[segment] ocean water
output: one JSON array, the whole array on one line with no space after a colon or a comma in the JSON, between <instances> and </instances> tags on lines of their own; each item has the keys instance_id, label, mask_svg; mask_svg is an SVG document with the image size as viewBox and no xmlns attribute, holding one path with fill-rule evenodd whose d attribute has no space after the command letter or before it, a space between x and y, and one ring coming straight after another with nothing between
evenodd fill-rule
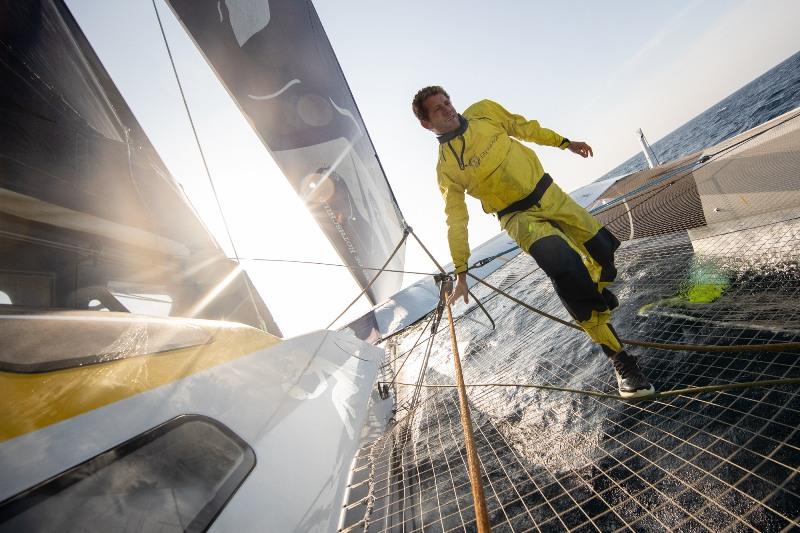
<instances>
[{"instance_id":1,"label":"ocean water","mask_svg":"<svg viewBox=\"0 0 800 533\"><path fill-rule=\"evenodd\" d=\"M660 163L665 163L713 145L752 128L786 112L800 106L800 51L762 75L656 142L651 144ZM648 168L644 155L639 152L601 177L597 181L625 175Z\"/></svg>"}]
</instances>

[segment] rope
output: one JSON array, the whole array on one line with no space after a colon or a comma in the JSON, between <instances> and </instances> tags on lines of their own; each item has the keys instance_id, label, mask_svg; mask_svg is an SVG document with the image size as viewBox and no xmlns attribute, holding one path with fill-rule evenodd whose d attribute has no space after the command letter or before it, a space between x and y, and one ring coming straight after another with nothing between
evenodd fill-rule
<instances>
[{"instance_id":1,"label":"rope","mask_svg":"<svg viewBox=\"0 0 800 533\"><path fill-rule=\"evenodd\" d=\"M713 345L700 345L678 344L661 343L628 339L620 339L622 343L626 345L677 351L700 352L725 353L746 351L757 352L776 352L800 349L800 342L775 343L771 343L751 345L729 345L725 346Z\"/></svg>"},{"instance_id":2,"label":"rope","mask_svg":"<svg viewBox=\"0 0 800 533\"><path fill-rule=\"evenodd\" d=\"M438 262L427 248L413 231L410 227L408 229L421 247L438 269L442 275L449 276L449 275ZM496 327L494 320L477 297L472 292L468 287L468 293L473 299L484 313L490 319L493 331Z\"/></svg>"},{"instance_id":3,"label":"rope","mask_svg":"<svg viewBox=\"0 0 800 533\"><path fill-rule=\"evenodd\" d=\"M160 30L182 100L200 155L203 165L229 241L231 245L237 264L241 265L238 253L217 192L204 153L182 85L180 79L176 66L160 16L155 0L151 0L153 6ZM244 279L244 283L248 293L249 298L257 316L262 330L267 331L267 323L262 315L254 296L248 279Z\"/></svg>"},{"instance_id":4,"label":"rope","mask_svg":"<svg viewBox=\"0 0 800 533\"><path fill-rule=\"evenodd\" d=\"M550 391L565 392L601 398L628 402L643 401L650 401L662 398L693 395L698 395L703 393L745 389L756 387L765 387L787 385L800 385L800 378L786 378L784 379L776 379L712 385L697 387L691 387L660 392L647 396L628 398L617 395L588 390L527 383L476 383L466 384L465 387L512 387L531 388ZM410 386L420 386L426 388L457 388L457 385L445 384L423 384L419 385L410 383L396 382L397 385Z\"/></svg>"},{"instance_id":5,"label":"rope","mask_svg":"<svg viewBox=\"0 0 800 533\"><path fill-rule=\"evenodd\" d=\"M332 325L338 321L371 287L394 257L405 242L410 231L410 228L406 228L403 233L402 237L395 248L386 261L383 266L372 279L363 289L355 299L324 329L330 329Z\"/></svg>"},{"instance_id":6,"label":"rope","mask_svg":"<svg viewBox=\"0 0 800 533\"><path fill-rule=\"evenodd\" d=\"M440 302L443 302L447 310L459 400L459 409L464 435L465 449L467 456L467 464L475 511L477 528L479 533L487 533L491 531L481 478L480 466L475 447L471 418L456 339L455 328L451 306L447 300L452 290L450 277L411 228L407 228L443 276L440 292ZM429 338L433 339L433 335Z\"/></svg>"},{"instance_id":7,"label":"rope","mask_svg":"<svg viewBox=\"0 0 800 533\"><path fill-rule=\"evenodd\" d=\"M379 345L384 342L392 339L397 336L402 334L409 329L419 324L428 315L424 315L415 321L398 330L378 339L374 344ZM468 317L468 315L474 311L477 307L470 307L454 319L457 322ZM534 273L536 270L530 272L521 276L508 286L512 287L524 280L530 275ZM485 303L491 301L495 298L502 296L498 293L491 293L484 300ZM412 350L408 350L404 354L408 353ZM432 315L432 312L427 314Z\"/></svg>"},{"instance_id":8,"label":"rope","mask_svg":"<svg viewBox=\"0 0 800 533\"><path fill-rule=\"evenodd\" d=\"M482 302L475 296L468 287L468 294L472 297L476 304L483 312L488 318L491 324L491 329L494 330L496 329L496 325L492 317L486 309Z\"/></svg>"},{"instance_id":9,"label":"rope","mask_svg":"<svg viewBox=\"0 0 800 533\"><path fill-rule=\"evenodd\" d=\"M722 353L729 352L753 351L758 352L773 352L800 349L800 342L774 343L751 345L729 345L725 346L713 345L700 345L673 343L662 343L622 338L621 343L626 345L677 351ZM568 327L580 331L584 331L580 326L551 315L528 304L475 276L469 273L467 274L474 279L525 308Z\"/></svg>"},{"instance_id":10,"label":"rope","mask_svg":"<svg viewBox=\"0 0 800 533\"><path fill-rule=\"evenodd\" d=\"M584 331L579 326L571 322L569 322L555 316L533 307L519 299L492 285L480 278L468 272L468 275L480 283L520 305L534 312L554 321L571 328L580 331Z\"/></svg>"},{"instance_id":11,"label":"rope","mask_svg":"<svg viewBox=\"0 0 800 533\"><path fill-rule=\"evenodd\" d=\"M450 291L447 290L447 283L443 282L441 295L444 301L447 310L458 394L461 421L463 429L468 468L478 531L480 533L487 533L491 531L481 478L480 465L475 447L473 430L458 348L451 306L447 299Z\"/></svg>"}]
</instances>

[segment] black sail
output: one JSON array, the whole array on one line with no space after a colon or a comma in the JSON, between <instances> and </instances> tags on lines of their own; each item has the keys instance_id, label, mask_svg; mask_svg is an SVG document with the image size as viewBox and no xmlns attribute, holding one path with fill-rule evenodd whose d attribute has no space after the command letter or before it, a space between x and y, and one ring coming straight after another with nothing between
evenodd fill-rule
<instances>
[{"instance_id":1,"label":"black sail","mask_svg":"<svg viewBox=\"0 0 800 533\"><path fill-rule=\"evenodd\" d=\"M358 283L364 288L375 274L362 267L378 267L384 264L403 235L402 217L340 66L313 6L309 0L244 1L240 0L167 0L170 5L238 105L246 115L284 174L306 205L342 259L350 266ZM402 274L385 272L367 292L373 303L385 299L399 289ZM401 271L404 260L404 247L398 251L388 268Z\"/></svg>"}]
</instances>

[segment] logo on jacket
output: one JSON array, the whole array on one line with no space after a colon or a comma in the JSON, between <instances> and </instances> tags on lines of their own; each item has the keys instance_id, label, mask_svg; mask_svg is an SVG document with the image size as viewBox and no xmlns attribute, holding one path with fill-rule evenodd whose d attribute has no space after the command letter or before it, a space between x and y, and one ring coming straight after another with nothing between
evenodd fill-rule
<instances>
[{"instance_id":1,"label":"logo on jacket","mask_svg":"<svg viewBox=\"0 0 800 533\"><path fill-rule=\"evenodd\" d=\"M478 155L472 157L469 161L469 166L474 167L478 167L482 159L486 157L497 140L499 136L495 135L490 141L487 147Z\"/></svg>"}]
</instances>

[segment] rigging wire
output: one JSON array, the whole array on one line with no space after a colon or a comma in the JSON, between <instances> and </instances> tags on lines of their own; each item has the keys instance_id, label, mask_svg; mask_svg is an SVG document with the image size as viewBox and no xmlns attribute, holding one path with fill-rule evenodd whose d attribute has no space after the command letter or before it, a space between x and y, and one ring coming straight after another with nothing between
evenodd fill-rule
<instances>
[{"instance_id":1,"label":"rigging wire","mask_svg":"<svg viewBox=\"0 0 800 533\"><path fill-rule=\"evenodd\" d=\"M405 242L411 229L407 227L404 231L401 239L380 270L362 290L359 294L335 319L331 321L325 329L330 329L332 325L338 321L371 287L380 276L384 269L389 264Z\"/></svg>"},{"instance_id":2,"label":"rigging wire","mask_svg":"<svg viewBox=\"0 0 800 533\"><path fill-rule=\"evenodd\" d=\"M441 266L428 249L410 227L408 229L419 245L432 261L440 272L443 277L441 281L446 278L450 277L451 273L446 272L442 266ZM495 322L478 298L474 294L468 287L468 293L490 320L493 331L496 327Z\"/></svg>"},{"instance_id":3,"label":"rigging wire","mask_svg":"<svg viewBox=\"0 0 800 533\"><path fill-rule=\"evenodd\" d=\"M423 383L428 366L433 346L436 333L442 317L444 309L443 300L441 299L434 313L431 330L431 334L428 338L427 346L419 370L415 388L409 406L409 410L412 410L418 402L421 391L420 387ZM390 384L394 385L394 378ZM409 360L407 358L404 363Z\"/></svg>"},{"instance_id":4,"label":"rigging wire","mask_svg":"<svg viewBox=\"0 0 800 533\"><path fill-rule=\"evenodd\" d=\"M434 274L427 272L423 272L404 270L370 267L358 267L342 264L312 261L283 259L261 258L240 258L241 261L268 262L301 264L325 266L344 268L353 271L373 271L397 273L433 276Z\"/></svg>"},{"instance_id":5,"label":"rigging wire","mask_svg":"<svg viewBox=\"0 0 800 533\"><path fill-rule=\"evenodd\" d=\"M430 324L433 320L435 313L428 313L428 321L422 329L421 327L420 333L413 345L411 349L405 351L399 354L391 360L384 364L387 366L389 366L402 357L407 355L413 352L421 342L422 337ZM399 373L406 361L405 360L395 374Z\"/></svg>"},{"instance_id":6,"label":"rigging wire","mask_svg":"<svg viewBox=\"0 0 800 533\"><path fill-rule=\"evenodd\" d=\"M800 385L800 378L785 378L781 379L760 380L722 384L715 384L704 386L683 388L657 392L652 395L628 398L618 395L589 390L528 383L506 383L500 382L470 383L464 385L468 387L510 387L531 388L559 392L564 392L626 402L632 402L651 401L667 397L697 395L705 393L745 389L757 387L771 387L787 385ZM411 386L436 389L454 388L458 385L448 384L421 384L400 382L396 381L395 385Z\"/></svg>"},{"instance_id":7,"label":"rigging wire","mask_svg":"<svg viewBox=\"0 0 800 533\"><path fill-rule=\"evenodd\" d=\"M344 264L314 261L268 258L249 258L239 257L239 261L267 262L300 264L324 266L343 268L353 271L373 271L432 276L436 273L405 270L361 266L357 267ZM515 246L501 252L477 261L470 266L470 270L482 267L494 260L513 251L518 250L520 246Z\"/></svg>"},{"instance_id":8,"label":"rigging wire","mask_svg":"<svg viewBox=\"0 0 800 533\"><path fill-rule=\"evenodd\" d=\"M216 203L229 241L237 263L241 267L241 261L218 195L199 137L182 85L162 22L159 11L156 4L156 0L151 0L162 37L171 65L181 97L196 143L208 181L210 185ZM254 296L248 279L243 279L252 305L259 320L260 324L262 330L267 331L267 323L262 315Z\"/></svg>"}]
</instances>

